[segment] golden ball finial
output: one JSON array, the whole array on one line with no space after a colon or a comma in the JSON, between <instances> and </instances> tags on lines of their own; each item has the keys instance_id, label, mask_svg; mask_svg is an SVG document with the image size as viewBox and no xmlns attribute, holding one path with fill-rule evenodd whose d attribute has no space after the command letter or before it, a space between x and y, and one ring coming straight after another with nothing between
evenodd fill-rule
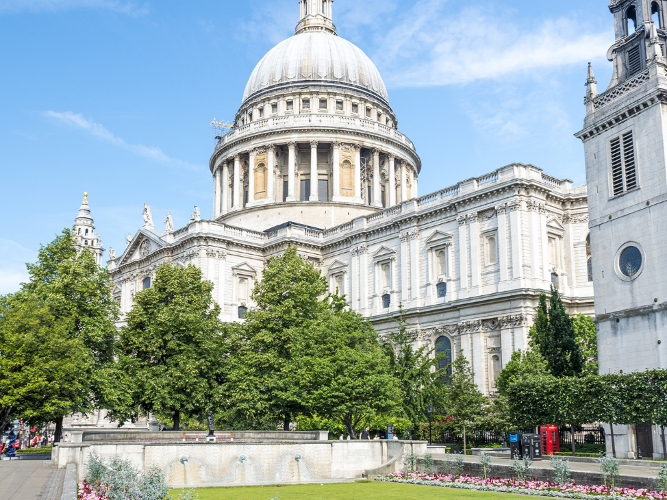
<instances>
[{"instance_id":1,"label":"golden ball finial","mask_svg":"<svg viewBox=\"0 0 667 500\"><path fill-rule=\"evenodd\" d=\"M87 198L88 194L87 192L84 192L84 197L83 204L88 204Z\"/></svg>"}]
</instances>

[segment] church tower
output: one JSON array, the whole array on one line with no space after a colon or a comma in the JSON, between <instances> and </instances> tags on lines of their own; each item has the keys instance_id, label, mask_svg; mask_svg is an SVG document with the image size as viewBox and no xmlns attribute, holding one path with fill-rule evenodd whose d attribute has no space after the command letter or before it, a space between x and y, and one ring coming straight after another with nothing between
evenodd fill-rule
<instances>
[{"instance_id":1,"label":"church tower","mask_svg":"<svg viewBox=\"0 0 667 500\"><path fill-rule=\"evenodd\" d=\"M296 34L308 31L325 31L336 35L336 28L332 21L333 17L333 0L300 0L300 21L297 26L296 30Z\"/></svg>"},{"instance_id":2,"label":"church tower","mask_svg":"<svg viewBox=\"0 0 667 500\"><path fill-rule=\"evenodd\" d=\"M595 308L598 336L599 368L601 373L640 371L650 368L667 368L667 274L664 267L667 260L667 118L667 67L664 56L667 33L664 29L666 0L611 0L610 9L614 17L616 39L606 55L614 67L612 81L606 91L599 95L592 67L588 72L584 129L576 134L584 143L588 189L589 220L591 259L588 264L595 291ZM658 444L657 430L647 426L631 427L616 448L631 456L640 452L646 458L663 449Z\"/></svg>"},{"instance_id":3,"label":"church tower","mask_svg":"<svg viewBox=\"0 0 667 500\"><path fill-rule=\"evenodd\" d=\"M82 249L87 248L92 251L95 258L95 262L101 267L104 250L103 244L99 234L95 232L94 222L91 214L87 199L88 193L84 193L84 199L74 223L75 248L80 252Z\"/></svg>"}]
</instances>

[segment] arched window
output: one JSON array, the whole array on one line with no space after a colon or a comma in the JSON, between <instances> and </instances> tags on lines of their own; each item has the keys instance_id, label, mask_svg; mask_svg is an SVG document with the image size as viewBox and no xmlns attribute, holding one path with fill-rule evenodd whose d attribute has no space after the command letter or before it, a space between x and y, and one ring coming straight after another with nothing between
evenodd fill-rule
<instances>
[{"instance_id":1,"label":"arched window","mask_svg":"<svg viewBox=\"0 0 667 500\"><path fill-rule=\"evenodd\" d=\"M495 237L488 237L487 240L487 264L496 264L496 241Z\"/></svg>"},{"instance_id":2,"label":"arched window","mask_svg":"<svg viewBox=\"0 0 667 500\"><path fill-rule=\"evenodd\" d=\"M382 298L383 308L387 309L390 307L391 303L391 296L390 294L386 294L382 296Z\"/></svg>"},{"instance_id":3,"label":"arched window","mask_svg":"<svg viewBox=\"0 0 667 500\"><path fill-rule=\"evenodd\" d=\"M322 0L322 15L323 13L326 17L326 0Z\"/></svg>"},{"instance_id":4,"label":"arched window","mask_svg":"<svg viewBox=\"0 0 667 500\"><path fill-rule=\"evenodd\" d=\"M437 262L437 275L445 275L447 271L447 260L446 249L438 250L436 254Z\"/></svg>"},{"instance_id":5,"label":"arched window","mask_svg":"<svg viewBox=\"0 0 667 500\"><path fill-rule=\"evenodd\" d=\"M437 297L440 298L444 298L446 295L447 288L447 284L443 282L438 284L436 288L437 290Z\"/></svg>"},{"instance_id":6,"label":"arched window","mask_svg":"<svg viewBox=\"0 0 667 500\"><path fill-rule=\"evenodd\" d=\"M242 306L238 307L238 318L243 320L248 310L245 306Z\"/></svg>"},{"instance_id":7,"label":"arched window","mask_svg":"<svg viewBox=\"0 0 667 500\"><path fill-rule=\"evenodd\" d=\"M589 257L587 262L588 282L593 282L593 272L592 257Z\"/></svg>"},{"instance_id":8,"label":"arched window","mask_svg":"<svg viewBox=\"0 0 667 500\"><path fill-rule=\"evenodd\" d=\"M549 258L549 263L553 265L557 264L556 242L555 238L549 238L548 240Z\"/></svg>"},{"instance_id":9,"label":"arched window","mask_svg":"<svg viewBox=\"0 0 667 500\"><path fill-rule=\"evenodd\" d=\"M637 21L636 10L634 6L631 6L626 12L626 34L629 35L635 32L637 27Z\"/></svg>"},{"instance_id":10,"label":"arched window","mask_svg":"<svg viewBox=\"0 0 667 500\"><path fill-rule=\"evenodd\" d=\"M308 15L308 1L306 0L304 0L304 15Z\"/></svg>"},{"instance_id":11,"label":"arched window","mask_svg":"<svg viewBox=\"0 0 667 500\"><path fill-rule=\"evenodd\" d=\"M655 26L660 29L662 28L660 17L660 10L659 6L657 2L653 2L651 8L652 20Z\"/></svg>"},{"instance_id":12,"label":"arched window","mask_svg":"<svg viewBox=\"0 0 667 500\"><path fill-rule=\"evenodd\" d=\"M381 270L382 268L382 284L383 288L390 288L391 286L391 265L388 263L382 265Z\"/></svg>"},{"instance_id":13,"label":"arched window","mask_svg":"<svg viewBox=\"0 0 667 500\"><path fill-rule=\"evenodd\" d=\"M493 383L495 384L501 370L501 366L500 357L497 355L493 355L492 358L492 369Z\"/></svg>"},{"instance_id":14,"label":"arched window","mask_svg":"<svg viewBox=\"0 0 667 500\"><path fill-rule=\"evenodd\" d=\"M88 229L85 230L85 235L88 236Z\"/></svg>"},{"instance_id":15,"label":"arched window","mask_svg":"<svg viewBox=\"0 0 667 500\"><path fill-rule=\"evenodd\" d=\"M337 275L334 280L335 282L335 287L337 288L337 292L340 296L344 295L344 286L343 275Z\"/></svg>"},{"instance_id":16,"label":"arched window","mask_svg":"<svg viewBox=\"0 0 667 500\"><path fill-rule=\"evenodd\" d=\"M452 371L451 364L452 360L451 343L450 338L442 336L436 340L436 347L435 351L436 355L442 355L438 360L438 369L441 374L442 381L450 382Z\"/></svg>"}]
</instances>

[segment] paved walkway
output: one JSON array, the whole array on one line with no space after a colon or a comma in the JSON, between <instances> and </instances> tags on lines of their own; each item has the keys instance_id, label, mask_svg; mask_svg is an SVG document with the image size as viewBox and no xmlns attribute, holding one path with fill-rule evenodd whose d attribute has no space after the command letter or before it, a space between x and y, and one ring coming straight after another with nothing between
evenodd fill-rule
<instances>
[{"instance_id":1,"label":"paved walkway","mask_svg":"<svg viewBox=\"0 0 667 500\"><path fill-rule=\"evenodd\" d=\"M0 497L4 500L59 500L62 494L62 487L65 471L55 469L50 461L43 461L39 460L31 461L16 460L8 461L0 461Z\"/></svg>"},{"instance_id":2,"label":"paved walkway","mask_svg":"<svg viewBox=\"0 0 667 500\"><path fill-rule=\"evenodd\" d=\"M620 465L620 474L629 476L657 478L659 469L645 466L636 466ZM571 462L569 464L571 471L590 472L600 472L600 463ZM552 469L549 458L539 461L535 461L531 467L540 468ZM491 463L501 465L511 465L511 461L509 458L491 457ZM462 455L440 454L433 453L433 458L437 460L443 460L449 459ZM467 462L480 462L480 456L465 456L464 460Z\"/></svg>"}]
</instances>

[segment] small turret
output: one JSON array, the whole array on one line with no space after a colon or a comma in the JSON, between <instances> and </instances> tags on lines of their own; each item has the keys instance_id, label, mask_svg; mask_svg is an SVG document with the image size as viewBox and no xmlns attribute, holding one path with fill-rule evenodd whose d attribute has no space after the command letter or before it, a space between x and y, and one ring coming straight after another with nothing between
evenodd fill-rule
<instances>
[{"instance_id":1,"label":"small turret","mask_svg":"<svg viewBox=\"0 0 667 500\"><path fill-rule=\"evenodd\" d=\"M336 28L332 21L333 15L332 11L333 7L333 0L300 0L300 21L297 26L296 30L296 34L309 31L324 31L336 35Z\"/></svg>"},{"instance_id":2,"label":"small turret","mask_svg":"<svg viewBox=\"0 0 667 500\"><path fill-rule=\"evenodd\" d=\"M90 208L88 204L88 194L86 191L82 204L79 209L79 211L74 223L75 248L80 252L82 249L87 248L93 252L97 265L102 265L102 258L104 250L100 236L95 231L94 221L91 215Z\"/></svg>"},{"instance_id":3,"label":"small turret","mask_svg":"<svg viewBox=\"0 0 667 500\"><path fill-rule=\"evenodd\" d=\"M591 63L589 61L588 68L588 73L586 85L586 94L584 103L585 103L587 110L587 114L594 112L593 100L597 97L598 93L597 87L597 83L595 79Z\"/></svg>"}]
</instances>

